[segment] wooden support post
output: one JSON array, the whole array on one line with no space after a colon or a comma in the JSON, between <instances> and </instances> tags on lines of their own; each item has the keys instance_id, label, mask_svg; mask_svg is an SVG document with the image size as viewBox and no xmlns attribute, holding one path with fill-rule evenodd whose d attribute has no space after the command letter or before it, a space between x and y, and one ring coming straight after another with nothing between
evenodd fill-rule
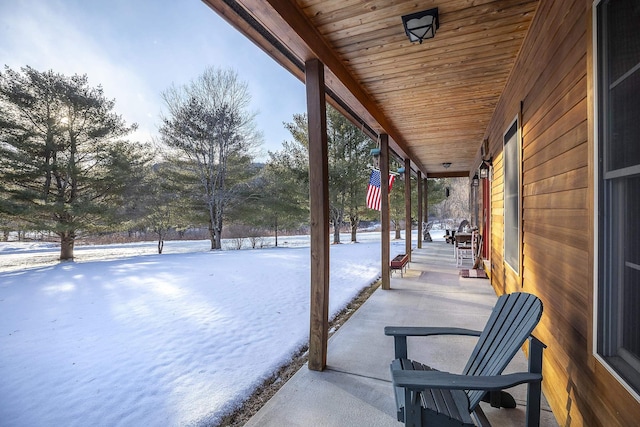
<instances>
[{"instance_id":1,"label":"wooden support post","mask_svg":"<svg viewBox=\"0 0 640 427\"><path fill-rule=\"evenodd\" d=\"M328 168L324 65L317 59L310 59L305 64L309 144L310 215L311 262L310 331L308 364L309 370L322 371L326 367L328 335L329 277L329 208L328 185Z\"/></svg>"},{"instance_id":2,"label":"wooden support post","mask_svg":"<svg viewBox=\"0 0 640 427\"><path fill-rule=\"evenodd\" d=\"M426 176L423 179L423 205L424 203L423 215L425 226L428 224L428 180ZM423 240L426 241L432 241L431 239L431 235L427 234L425 239Z\"/></svg>"},{"instance_id":3,"label":"wooden support post","mask_svg":"<svg viewBox=\"0 0 640 427\"><path fill-rule=\"evenodd\" d=\"M422 248L423 232L424 225L423 220L422 192L423 192L422 174L421 171L417 171L417 177L416 181L417 185L417 226L418 230L417 245L418 248Z\"/></svg>"},{"instance_id":4,"label":"wooden support post","mask_svg":"<svg viewBox=\"0 0 640 427\"><path fill-rule=\"evenodd\" d=\"M423 211L425 224L428 224L428 180L426 176L425 176L423 180L423 189L424 195L423 193L424 207L424 213Z\"/></svg>"},{"instance_id":5,"label":"wooden support post","mask_svg":"<svg viewBox=\"0 0 640 427\"><path fill-rule=\"evenodd\" d=\"M381 151L380 156L381 192L381 251L382 273L382 290L390 290L390 214L389 191L388 183L389 175L389 146L387 134L380 134L380 147Z\"/></svg>"},{"instance_id":6,"label":"wooden support post","mask_svg":"<svg viewBox=\"0 0 640 427\"><path fill-rule=\"evenodd\" d=\"M411 162L409 158L405 158L404 165L405 170L404 174L405 188L405 252L411 262L412 240L412 219L411 212L412 208L411 197Z\"/></svg>"}]
</instances>

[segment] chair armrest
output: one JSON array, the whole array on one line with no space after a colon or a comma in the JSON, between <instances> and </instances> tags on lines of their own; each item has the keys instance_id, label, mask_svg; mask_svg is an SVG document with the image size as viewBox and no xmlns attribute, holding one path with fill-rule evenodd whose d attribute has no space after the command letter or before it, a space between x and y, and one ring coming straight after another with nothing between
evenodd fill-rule
<instances>
[{"instance_id":1,"label":"chair armrest","mask_svg":"<svg viewBox=\"0 0 640 427\"><path fill-rule=\"evenodd\" d=\"M458 335L479 336L481 335L481 331L467 329L463 328L445 327L423 327L401 326L386 326L384 329L385 335L390 336L421 336L444 335Z\"/></svg>"},{"instance_id":2,"label":"chair armrest","mask_svg":"<svg viewBox=\"0 0 640 427\"><path fill-rule=\"evenodd\" d=\"M413 390L436 389L471 390L501 390L525 383L537 383L542 381L542 375L534 373L516 373L494 376L475 376L452 374L447 372L433 371L392 370L392 378L394 386L408 388Z\"/></svg>"},{"instance_id":3,"label":"chair armrest","mask_svg":"<svg viewBox=\"0 0 640 427\"><path fill-rule=\"evenodd\" d=\"M454 335L481 336L481 331L479 331L461 328L443 327L422 327L400 326L388 326L384 328L385 335L394 337L395 355L396 359L408 358L407 343L407 336L423 336L446 335Z\"/></svg>"}]
</instances>

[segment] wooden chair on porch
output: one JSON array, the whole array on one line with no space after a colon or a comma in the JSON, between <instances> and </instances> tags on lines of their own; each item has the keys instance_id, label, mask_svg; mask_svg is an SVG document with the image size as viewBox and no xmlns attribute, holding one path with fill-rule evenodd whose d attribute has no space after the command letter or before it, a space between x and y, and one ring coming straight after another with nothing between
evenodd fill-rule
<instances>
[{"instance_id":1,"label":"wooden chair on porch","mask_svg":"<svg viewBox=\"0 0 640 427\"><path fill-rule=\"evenodd\" d=\"M477 236L477 232L473 231L472 233L458 233L455 235L454 250L454 256L456 259L456 264L458 267L462 265L464 260L467 259L475 261L474 250L476 243Z\"/></svg>"},{"instance_id":2,"label":"wooden chair on porch","mask_svg":"<svg viewBox=\"0 0 640 427\"><path fill-rule=\"evenodd\" d=\"M385 327L385 334L394 337L395 359L391 364L391 373L395 390L398 420L410 426L475 426L472 415L481 426L490 425L479 404L483 399L495 407L515 407L515 399L502 390L524 383L528 383L527 404L527 427L538 426L540 420L542 355L545 345L531 335L542 314L542 303L536 296L525 293L511 293L499 298L483 331L477 331L460 328L422 327ZM431 336L436 335L467 335L480 337L461 375L438 371L426 365L407 358L407 336ZM528 338L529 342L529 372L502 375L503 371Z\"/></svg>"}]
</instances>

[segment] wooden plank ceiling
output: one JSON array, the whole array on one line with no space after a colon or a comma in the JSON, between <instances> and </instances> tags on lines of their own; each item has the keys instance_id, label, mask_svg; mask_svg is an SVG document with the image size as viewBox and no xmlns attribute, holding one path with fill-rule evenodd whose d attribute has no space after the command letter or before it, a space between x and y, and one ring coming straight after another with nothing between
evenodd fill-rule
<instances>
[{"instance_id":1,"label":"wooden plank ceiling","mask_svg":"<svg viewBox=\"0 0 640 427\"><path fill-rule=\"evenodd\" d=\"M325 65L325 76L331 102L372 135L388 133L392 149L402 158L411 158L413 168L431 177L444 176L467 176L477 165L486 128L506 82L537 6L537 0L425 0L421 1L379 0L202 0L297 77L304 81L304 62L312 58L319 58ZM440 26L435 37L420 44L410 42L404 32L401 17L404 15L438 7ZM448 170L441 165L446 162L452 163Z\"/></svg>"}]
</instances>

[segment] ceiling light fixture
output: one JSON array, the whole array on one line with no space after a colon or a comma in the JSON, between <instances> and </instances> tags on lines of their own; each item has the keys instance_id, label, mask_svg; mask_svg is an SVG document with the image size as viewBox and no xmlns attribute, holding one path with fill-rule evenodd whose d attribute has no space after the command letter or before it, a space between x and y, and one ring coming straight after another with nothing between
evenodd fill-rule
<instances>
[{"instance_id":1,"label":"ceiling light fixture","mask_svg":"<svg viewBox=\"0 0 640 427\"><path fill-rule=\"evenodd\" d=\"M402 19L405 32L411 42L415 42L417 41L422 45L423 40L435 37L436 30L439 28L438 7L424 11L418 12L403 16Z\"/></svg>"}]
</instances>

